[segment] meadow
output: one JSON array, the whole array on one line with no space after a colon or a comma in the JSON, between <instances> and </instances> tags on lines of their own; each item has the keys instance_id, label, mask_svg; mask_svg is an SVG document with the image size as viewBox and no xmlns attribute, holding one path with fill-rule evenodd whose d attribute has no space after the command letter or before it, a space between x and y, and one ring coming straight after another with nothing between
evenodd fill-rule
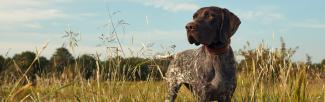
<instances>
[{"instance_id":1,"label":"meadow","mask_svg":"<svg viewBox=\"0 0 325 102\"><path fill-rule=\"evenodd\" d=\"M49 60L41 55L43 51L48 47L46 44L34 52L28 51L15 54L13 57L0 55L0 101L6 102L19 101L54 102L59 101L76 101L80 102L87 101L128 102L163 102L167 96L167 86L164 78L169 62L168 60L158 59L154 57L145 57L146 50L141 50L131 57L122 57L124 52L120 49L123 45L119 41L117 32L115 26L122 26L127 23L118 21L120 23L112 23L113 29L109 34L100 36L104 46L107 50L104 58L100 58L100 54L86 54L79 56L74 56L67 50L73 51L78 45L78 33L68 30L63 38L68 39L64 47L58 48ZM298 49L286 47L284 40L281 40L281 44L279 48L273 48L262 42L258 47L252 48L249 43L241 49L235 50L236 56L240 57L237 62L237 88L231 101L238 102L325 102L325 59L319 63L313 63L308 55L305 61L300 62L294 61L292 57ZM177 102L190 102L197 100L188 89L182 87L178 95ZM176 46L170 46L167 51L162 53L172 54ZM113 41L116 41L116 46L106 46Z\"/></svg>"},{"instance_id":2,"label":"meadow","mask_svg":"<svg viewBox=\"0 0 325 102\"><path fill-rule=\"evenodd\" d=\"M20 67L26 67L19 61L14 58L10 61L12 65L2 69L1 76L0 101L98 101L121 102L163 102L167 95L167 87L163 77L169 62L147 58L128 58L117 57L106 60L107 61L94 60L95 62L81 60L77 58L73 63L67 64L63 70L59 75L51 69L48 71L41 71L41 75L32 69L37 69L38 67L33 66L34 63L41 62L37 54L26 69ZM237 51L237 55L245 58L239 61L238 60L237 88L233 97L232 101L239 102L255 101L262 102L278 101L285 102L289 101L298 102L325 102L324 63L314 64L308 61L304 62L292 62L292 57L296 49L286 48L283 41L281 48L270 49L264 43L256 48L248 48ZM177 100L181 102L195 101L195 98L188 89L182 87L178 96ZM94 69L89 73L82 68ZM33 79L31 72L35 72L37 76ZM92 58L97 59L94 55ZM58 67L51 66L55 68L60 68ZM90 64L95 66L88 66Z\"/></svg>"}]
</instances>

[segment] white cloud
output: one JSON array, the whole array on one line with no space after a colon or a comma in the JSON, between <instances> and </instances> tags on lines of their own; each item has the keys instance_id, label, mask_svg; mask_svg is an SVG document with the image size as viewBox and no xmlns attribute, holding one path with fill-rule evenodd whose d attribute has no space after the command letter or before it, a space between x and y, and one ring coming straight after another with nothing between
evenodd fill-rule
<instances>
[{"instance_id":1,"label":"white cloud","mask_svg":"<svg viewBox=\"0 0 325 102\"><path fill-rule=\"evenodd\" d=\"M69 16L62 11L58 9L54 8L54 4L60 3L65 1L58 1L38 0L24 0L16 1L4 0L0 0L0 25L1 29L13 29L19 26L22 26L34 29L38 29L43 27L42 26L39 22L41 20L50 20L64 18L68 17Z\"/></svg>"},{"instance_id":2,"label":"white cloud","mask_svg":"<svg viewBox=\"0 0 325 102\"><path fill-rule=\"evenodd\" d=\"M30 7L41 6L47 6L49 3L49 1L45 0L21 0L17 1L7 0L0 0L0 8L5 8L7 9L20 7L19 8L29 7L28 6Z\"/></svg>"},{"instance_id":3,"label":"white cloud","mask_svg":"<svg viewBox=\"0 0 325 102\"><path fill-rule=\"evenodd\" d=\"M295 27L309 28L323 29L325 29L325 24L298 24L294 26L297 26Z\"/></svg>"},{"instance_id":4,"label":"white cloud","mask_svg":"<svg viewBox=\"0 0 325 102\"><path fill-rule=\"evenodd\" d=\"M40 48L41 47L47 42L48 42L48 46L47 47L44 51L42 55L43 56L47 56L45 57L50 58L54 52L55 52L56 48L61 47L65 39L61 38L61 34L51 33L45 33L25 32L0 32L1 37L2 39L0 42L0 55L5 55L9 50L8 56L11 57L15 54L20 53L23 51L35 51L36 48ZM95 54L97 52L101 54L105 54L103 53L105 47L97 47L94 45L90 45L80 44L75 50L75 54L76 56L87 53L91 54ZM20 39L20 38L24 38L25 39ZM86 37L89 38L89 36Z\"/></svg>"},{"instance_id":5,"label":"white cloud","mask_svg":"<svg viewBox=\"0 0 325 102\"><path fill-rule=\"evenodd\" d=\"M135 32L130 35L121 36L120 38L123 39L120 41L129 41L125 43L127 43L132 41L132 38L133 36L134 44L136 45L140 45L143 43L154 43L154 49L159 50L157 51L158 53L160 49L161 51L161 46L165 46L176 45L176 51L181 51L190 48L194 48L197 46L191 45L189 44L187 40L186 30L169 30L155 29L151 29L153 30L139 32ZM134 48L141 48L141 46L138 46ZM134 46L130 44L129 44L128 46Z\"/></svg>"},{"instance_id":6,"label":"white cloud","mask_svg":"<svg viewBox=\"0 0 325 102\"><path fill-rule=\"evenodd\" d=\"M308 28L321 29L325 29L325 23L317 23L308 22L304 23L301 23L292 25L295 27L304 28Z\"/></svg>"},{"instance_id":7,"label":"white cloud","mask_svg":"<svg viewBox=\"0 0 325 102\"><path fill-rule=\"evenodd\" d=\"M42 47L44 44L43 42L41 43L24 42L3 42L3 40L0 44L0 46L3 46L0 49L3 52L0 52L0 55L6 55L4 54L8 53L8 57L12 57L15 54L20 53L24 51L35 51L37 47L38 48ZM43 56L46 55L51 55L47 52L48 50L47 48L44 53L43 51Z\"/></svg>"},{"instance_id":8,"label":"white cloud","mask_svg":"<svg viewBox=\"0 0 325 102\"><path fill-rule=\"evenodd\" d=\"M30 34L33 36L28 38L32 39L37 40L33 42L27 41L16 41L19 39L14 40L2 41L0 43L1 48L0 49L0 55L5 55L9 50L8 56L10 57L14 56L14 54L20 53L24 51L35 51L36 48L40 48L41 47L49 40L49 44L45 50L43 51L42 56L49 58L52 56L56 49L56 48L61 47L61 42L59 41L59 37L48 37L46 38L51 38L53 39L43 40L39 40L39 38L32 37L35 36L40 36L36 34ZM105 46L96 47L98 46L91 44L78 43L79 46L75 48L75 52L72 52L72 50L68 48L71 53L76 57L81 55L84 54L95 54L97 53L101 55L100 58L103 59L107 58L108 54L112 54L111 50L107 52L107 50ZM139 56L144 57L144 55L142 55L142 52L146 52L145 53L150 55L155 54L158 52L162 52L160 47L157 51L156 49L157 45L159 47L161 46L155 44L154 46L156 46L155 48L151 49L153 51L143 51L142 47L142 43L146 44L146 42L142 42L142 40L137 40L136 43L132 44L128 43L126 44L122 44L124 53L125 52L126 57L133 56ZM28 36L27 33L26 35L22 35L22 37L24 37ZM118 47L117 43L116 45L109 45ZM130 54L132 50L133 54ZM90 36L86 36L87 38ZM6 35L9 36L11 35Z\"/></svg>"},{"instance_id":9,"label":"white cloud","mask_svg":"<svg viewBox=\"0 0 325 102\"><path fill-rule=\"evenodd\" d=\"M243 12L239 12L239 15L243 17L245 19L254 19L262 17L264 18L277 19L284 19L284 15L278 12L274 12L260 11L241 11Z\"/></svg>"},{"instance_id":10,"label":"white cloud","mask_svg":"<svg viewBox=\"0 0 325 102\"><path fill-rule=\"evenodd\" d=\"M66 3L74 1L72 0L21 0L17 1L11 0L0 0L0 9L4 8L9 9L21 8L32 7L36 7L40 8L42 7L46 7L53 4L58 3Z\"/></svg>"},{"instance_id":11,"label":"white cloud","mask_svg":"<svg viewBox=\"0 0 325 102\"><path fill-rule=\"evenodd\" d=\"M135 43L139 44L148 42L149 43L154 43L159 45L159 44L163 43L167 43L169 44L182 42L183 43L187 43L186 35L186 31L184 30L173 30L171 31L169 30L153 29L148 31L134 32L129 33L131 34L122 35L120 36L121 40L121 41L125 41L127 43L132 41L132 39Z\"/></svg>"},{"instance_id":12,"label":"white cloud","mask_svg":"<svg viewBox=\"0 0 325 102\"><path fill-rule=\"evenodd\" d=\"M284 14L279 11L275 9L258 9L254 10L235 10L236 13L241 19L246 20L252 21L252 20L260 22L264 24L269 24L274 22L275 21L285 20L286 18L285 14Z\"/></svg>"},{"instance_id":13,"label":"white cloud","mask_svg":"<svg viewBox=\"0 0 325 102\"><path fill-rule=\"evenodd\" d=\"M38 49L44 46L47 42L48 41L43 41L41 42L35 43L37 42L2 42L1 41L0 46L2 46L0 49L0 55L6 55L8 52L8 57L11 57L15 55L24 51L31 51L35 52L37 48ZM75 57L79 56L83 54L96 54L97 52L100 54L105 54L105 47L86 46L85 46L82 45L76 48L74 54L69 48L70 53L73 53ZM49 44L46 48L42 53L41 56L46 56L44 57L50 58L54 53L57 48L61 47L61 46L51 41L47 43Z\"/></svg>"},{"instance_id":14,"label":"white cloud","mask_svg":"<svg viewBox=\"0 0 325 102\"><path fill-rule=\"evenodd\" d=\"M68 16L61 11L56 9L37 9L29 8L27 9L10 10L4 11L5 10L0 10L0 22L3 23L8 24L23 23L30 22L38 20L54 19L55 18L66 17Z\"/></svg>"},{"instance_id":15,"label":"white cloud","mask_svg":"<svg viewBox=\"0 0 325 102\"><path fill-rule=\"evenodd\" d=\"M186 11L192 11L197 9L200 7L197 4L189 2L176 2L173 0L132 0L136 2L137 2L145 4L143 5L152 6L156 8L161 8L161 9L173 12Z\"/></svg>"},{"instance_id":16,"label":"white cloud","mask_svg":"<svg viewBox=\"0 0 325 102\"><path fill-rule=\"evenodd\" d=\"M38 23L29 23L27 24L23 24L23 26L30 28L36 29L40 29L44 27L40 24Z\"/></svg>"}]
</instances>

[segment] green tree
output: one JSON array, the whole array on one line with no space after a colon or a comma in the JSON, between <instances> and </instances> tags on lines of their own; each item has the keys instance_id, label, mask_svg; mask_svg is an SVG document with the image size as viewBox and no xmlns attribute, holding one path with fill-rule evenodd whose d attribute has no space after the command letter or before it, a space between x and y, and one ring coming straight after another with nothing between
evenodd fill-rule
<instances>
[{"instance_id":1,"label":"green tree","mask_svg":"<svg viewBox=\"0 0 325 102\"><path fill-rule=\"evenodd\" d=\"M34 83L35 83L36 76L42 76L40 75L45 74L46 70L48 70L49 62L46 58L42 56L38 58L38 60L35 60L36 57L36 54L33 52L29 51L25 51L21 53L19 53L14 55L12 59L11 58L7 58L4 62L3 66L6 67L8 67L5 72L4 75L10 74L15 76L21 77L22 74L26 72L27 78ZM17 69L15 68L19 68L18 73L21 73L17 75ZM15 66L12 62L15 62L16 64ZM34 63L33 64L34 59L35 61ZM30 68L29 70L27 69ZM8 69L10 70L7 70Z\"/></svg>"},{"instance_id":2,"label":"green tree","mask_svg":"<svg viewBox=\"0 0 325 102\"><path fill-rule=\"evenodd\" d=\"M74 57L72 55L66 48L62 47L55 50L57 51L53 54L53 55L50 60L50 62L52 66L53 69L54 67L54 71L57 72L58 75L62 74L62 73L67 66L73 63L74 63Z\"/></svg>"},{"instance_id":3,"label":"green tree","mask_svg":"<svg viewBox=\"0 0 325 102\"><path fill-rule=\"evenodd\" d=\"M78 64L80 67L80 72L83 76L84 78L88 80L93 74L95 72L96 66L96 61L94 57L87 54L82 55L80 58L77 59L78 63Z\"/></svg>"},{"instance_id":4,"label":"green tree","mask_svg":"<svg viewBox=\"0 0 325 102\"><path fill-rule=\"evenodd\" d=\"M35 63L32 64L33 60L35 59L36 55L34 52L29 51L25 51L19 54L15 54L13 57L13 59L16 63L20 69L21 72L22 70L22 74L23 72L24 74L31 65L31 69L28 71L27 75L29 79L30 80L34 81L36 79L35 72L37 69L37 64Z\"/></svg>"},{"instance_id":5,"label":"green tree","mask_svg":"<svg viewBox=\"0 0 325 102\"><path fill-rule=\"evenodd\" d=\"M318 67L320 70L318 71L325 71L325 59L323 59L318 66ZM324 75L325 77L325 74Z\"/></svg>"},{"instance_id":6,"label":"green tree","mask_svg":"<svg viewBox=\"0 0 325 102\"><path fill-rule=\"evenodd\" d=\"M0 74L4 69L5 58L1 55L0 56Z\"/></svg>"},{"instance_id":7,"label":"green tree","mask_svg":"<svg viewBox=\"0 0 325 102\"><path fill-rule=\"evenodd\" d=\"M321 65L325 65L325 60L324 58L321 62Z\"/></svg>"},{"instance_id":8,"label":"green tree","mask_svg":"<svg viewBox=\"0 0 325 102\"><path fill-rule=\"evenodd\" d=\"M48 74L49 70L50 72L50 63L48 59L45 58L47 57L42 56L38 58L40 59L37 61L37 66L35 72L36 73L40 75L42 74L46 74L44 75Z\"/></svg>"},{"instance_id":9,"label":"green tree","mask_svg":"<svg viewBox=\"0 0 325 102\"><path fill-rule=\"evenodd\" d=\"M13 59L17 64L22 71L26 71L27 69L32 63L36 56L36 54L34 52L26 51L24 52L23 52L19 54L15 54L13 57ZM35 67L35 64L34 65ZM33 68L33 65L32 66Z\"/></svg>"},{"instance_id":10,"label":"green tree","mask_svg":"<svg viewBox=\"0 0 325 102\"><path fill-rule=\"evenodd\" d=\"M149 63L149 59L147 59L136 57L132 57L128 58L122 59L121 64L122 65L120 65L123 70L120 70L121 74L125 76L127 79L128 80L147 80L148 77L150 73L149 66L148 67Z\"/></svg>"}]
</instances>

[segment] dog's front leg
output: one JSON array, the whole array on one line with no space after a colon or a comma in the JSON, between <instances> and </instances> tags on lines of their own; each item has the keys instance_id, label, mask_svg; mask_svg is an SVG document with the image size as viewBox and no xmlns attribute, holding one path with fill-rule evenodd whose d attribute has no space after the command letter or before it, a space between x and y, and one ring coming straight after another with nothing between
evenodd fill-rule
<instances>
[{"instance_id":1,"label":"dog's front leg","mask_svg":"<svg viewBox=\"0 0 325 102\"><path fill-rule=\"evenodd\" d=\"M166 102L175 102L175 100L177 96L178 90L180 89L181 85L181 84L174 83L170 83L169 87L168 100L167 98Z\"/></svg>"}]
</instances>

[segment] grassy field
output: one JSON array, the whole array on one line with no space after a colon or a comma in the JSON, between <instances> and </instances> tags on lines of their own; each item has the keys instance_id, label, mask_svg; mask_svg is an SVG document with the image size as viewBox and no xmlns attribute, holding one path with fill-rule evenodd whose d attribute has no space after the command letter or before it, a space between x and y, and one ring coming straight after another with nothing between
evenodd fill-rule
<instances>
[{"instance_id":1,"label":"grassy field","mask_svg":"<svg viewBox=\"0 0 325 102\"><path fill-rule=\"evenodd\" d=\"M121 102L161 102L165 100L167 93L167 89L165 81L138 81L134 82L128 81L106 81L98 82L94 80L90 81L80 80L61 82L57 82L43 79L45 80L39 80L39 84L36 86L27 85L23 86L19 86L12 94L11 92L15 85L11 84L2 84L0 87L0 95L1 101L83 101L98 101ZM315 79L306 81L305 85L300 85L305 83L303 82L294 82L294 80L291 84L283 83L260 83L244 74L238 74L238 85L232 101L241 102L245 102L254 100L260 102L287 102L291 101L296 102L300 101L313 102L325 102L325 96L324 81ZM184 102L195 101L195 99L189 90L184 87L182 87L178 96L177 101ZM296 86L301 86L300 88Z\"/></svg>"},{"instance_id":2,"label":"grassy field","mask_svg":"<svg viewBox=\"0 0 325 102\"><path fill-rule=\"evenodd\" d=\"M238 63L237 86L236 90L232 99L235 102L246 102L250 101L263 102L325 102L325 86L323 66L318 67L304 62L298 63L290 60L292 55L290 49L283 48L280 50L270 50L264 47L258 47L257 49L245 50L240 51L241 55L246 58ZM123 102L161 102L165 100L167 96L167 86L165 81L163 80L154 81L149 78L147 81L131 81L127 79L116 70L108 74L116 74L112 80L104 80L101 75L107 72L99 73L99 69L89 81L82 77L82 73L78 73L79 71L73 72L73 70L65 70L62 75L69 74L64 78L59 78L54 76L42 77L36 78L36 84L32 84L32 82L28 82L27 74L18 74L18 79L10 79L14 77L7 73L3 73L2 79L0 85L0 100L9 102L14 101L34 101L38 102L59 101L92 101ZM184 87L182 87L177 97L177 101L182 102L189 102L196 100L190 91ZM136 67L128 73L134 73L134 71L139 69L143 61L139 61L135 63L131 61L132 62L127 62L122 66ZM124 68L126 67L121 67L120 58L115 61L111 61L109 68ZM71 66L67 69L77 69L81 66ZM97 64L97 69L105 68L105 66Z\"/></svg>"},{"instance_id":3,"label":"grassy field","mask_svg":"<svg viewBox=\"0 0 325 102\"><path fill-rule=\"evenodd\" d=\"M67 102L72 101L86 102L90 101L103 102L163 102L167 96L167 87L166 82L156 75L163 76L167 68L166 63L155 62L155 59L133 58L128 59L120 57L108 56L105 61L100 61L99 57L95 55L95 57L91 56L85 57L88 61L79 59L69 64L65 64L63 71L59 74L56 66L58 62L63 62L65 61L56 59L49 61L47 65L49 69L44 76L38 77L31 81L31 76L37 72L30 74L31 70L40 68L41 63L38 51L31 60L26 60L22 53L15 59L6 58L9 63L6 69L0 73L0 101L10 102L14 101L59 102L63 101ZM261 44L258 48L242 49L236 52L237 56L243 57L243 59L238 61L237 82L237 88L231 101L238 102L325 102L325 64L314 64L310 61L302 62L295 62L291 60L296 49L286 48L284 42L282 42L282 47L271 49ZM184 87L182 87L177 97L177 101L182 102L189 102L196 100L190 91ZM149 69L153 66L160 66L164 70L160 71ZM83 69L88 67L91 78L88 81L86 75L88 69ZM61 56L61 59L66 59L66 51L65 56ZM74 59L71 55L67 54L69 58ZM33 55L30 51L26 55ZM89 66L91 61L93 66Z\"/></svg>"}]
</instances>

